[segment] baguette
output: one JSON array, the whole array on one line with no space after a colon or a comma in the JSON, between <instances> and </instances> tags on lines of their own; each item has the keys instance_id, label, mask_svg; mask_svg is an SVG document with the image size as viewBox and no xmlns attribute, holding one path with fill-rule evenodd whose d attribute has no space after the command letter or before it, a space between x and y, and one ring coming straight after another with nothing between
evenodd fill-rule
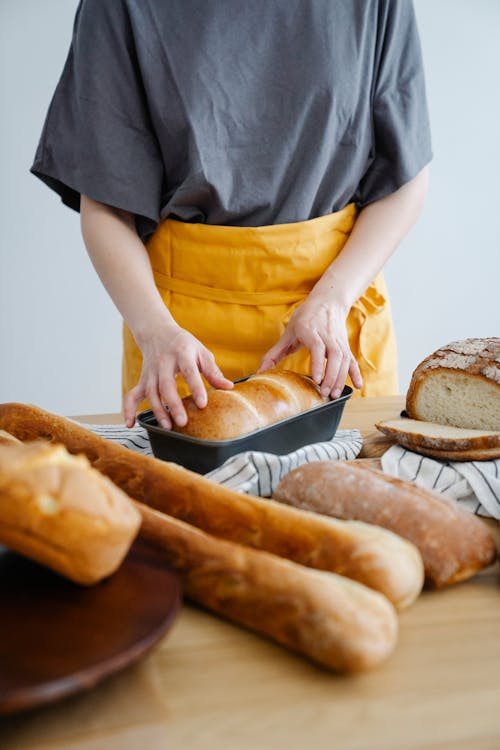
<instances>
[{"instance_id":1,"label":"baguette","mask_svg":"<svg viewBox=\"0 0 500 750\"><path fill-rule=\"evenodd\" d=\"M381 592L398 608L408 606L419 595L423 582L423 569L421 557L414 546L392 533L363 523L338 521L286 507L279 503L241 494L218 485L203 477L179 466L135 453L124 447L99 437L82 426L33 406L18 404L1 404L0 409L0 426L24 441L41 437L63 443L70 453L84 453L93 465L133 498L217 536L252 547L263 549L307 566L342 574Z\"/></svg>"},{"instance_id":2,"label":"baguette","mask_svg":"<svg viewBox=\"0 0 500 750\"><path fill-rule=\"evenodd\" d=\"M229 541L218 539L183 522L169 517L138 503L142 516L141 537L163 551L166 560L179 574L187 597L211 610L264 635L328 668L344 672L355 672L375 667L388 657L396 644L398 624L394 608L382 595L355 582L337 575L313 570L268 553L247 548Z\"/></svg>"},{"instance_id":3,"label":"baguette","mask_svg":"<svg viewBox=\"0 0 500 750\"><path fill-rule=\"evenodd\" d=\"M413 372L406 398L406 411L410 418L472 429L500 431L500 338L472 338L453 342L441 348L422 361Z\"/></svg>"},{"instance_id":4,"label":"baguette","mask_svg":"<svg viewBox=\"0 0 500 750\"><path fill-rule=\"evenodd\" d=\"M207 390L207 405L201 409L197 407L191 396L182 399L189 420L183 428L174 424L174 431L204 440L229 440L249 433L305 411L324 402L317 385L309 377L294 372L273 370L252 376L246 380L237 382L232 390L212 389Z\"/></svg>"},{"instance_id":5,"label":"baguette","mask_svg":"<svg viewBox=\"0 0 500 750\"><path fill-rule=\"evenodd\" d=\"M90 467L86 458L70 456L63 446L38 441L34 443L0 446L0 541L78 583L91 584L114 572L125 555L142 519L141 538L162 550L168 563L179 573L187 596L206 607L263 634L327 667L341 671L359 671L376 666L390 654L396 642L397 620L394 608L383 596L361 585L335 575L315 571L268 554L223 541L129 499L106 478Z\"/></svg>"},{"instance_id":6,"label":"baguette","mask_svg":"<svg viewBox=\"0 0 500 750\"><path fill-rule=\"evenodd\" d=\"M496 557L495 541L488 527L454 502L436 493L399 479L387 476L369 466L355 462L341 462L321 461L302 466L286 475L274 491L274 499L297 507L343 519L355 519L378 525L390 530L410 541L418 548L422 556L427 580L436 587L442 587L468 578L483 568L493 563Z\"/></svg>"},{"instance_id":7,"label":"baguette","mask_svg":"<svg viewBox=\"0 0 500 750\"><path fill-rule=\"evenodd\" d=\"M0 445L0 542L16 551L41 563L79 584L91 585L114 572L121 563L139 529L140 516L132 501L108 479L92 468L85 456L71 456L63 446L39 441L31 444L13 443Z\"/></svg>"}]
</instances>

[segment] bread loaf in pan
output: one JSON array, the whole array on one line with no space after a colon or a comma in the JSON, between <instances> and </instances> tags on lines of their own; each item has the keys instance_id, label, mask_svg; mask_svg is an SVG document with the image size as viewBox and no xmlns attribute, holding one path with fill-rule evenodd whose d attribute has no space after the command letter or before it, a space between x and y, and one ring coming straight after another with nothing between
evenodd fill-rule
<instances>
[{"instance_id":1,"label":"bread loaf in pan","mask_svg":"<svg viewBox=\"0 0 500 750\"><path fill-rule=\"evenodd\" d=\"M85 456L71 456L62 445L55 445L42 441L27 444L0 444L0 542L10 548L42 563L77 583L90 585L113 573L121 563L139 529L140 516L132 501L108 479L92 468Z\"/></svg>"},{"instance_id":2,"label":"bread loaf in pan","mask_svg":"<svg viewBox=\"0 0 500 750\"><path fill-rule=\"evenodd\" d=\"M340 521L290 508L276 502L240 494L176 465L138 454L98 436L81 426L33 406L18 404L1 404L0 409L0 426L22 440L42 437L63 443L71 453L84 453L93 465L133 498L217 536L277 554L307 566L339 573L380 591L398 608L409 605L418 595L423 583L423 569L421 557L415 547L398 536L385 530L361 523Z\"/></svg>"},{"instance_id":3,"label":"bread loaf in pan","mask_svg":"<svg viewBox=\"0 0 500 750\"><path fill-rule=\"evenodd\" d=\"M485 430L500 431L500 338L471 338L452 342L442 347L420 363L413 373L407 394L406 411L410 418L464 428Z\"/></svg>"},{"instance_id":4,"label":"bread loaf in pan","mask_svg":"<svg viewBox=\"0 0 500 750\"><path fill-rule=\"evenodd\" d=\"M388 476L362 463L322 461L308 464L292 471L282 479L273 496L276 500L299 508L324 514L337 518L359 520L386 528L412 542L422 554L427 581L439 588L468 578L483 568L493 563L496 557L495 541L490 531L482 521L447 498L408 482Z\"/></svg>"},{"instance_id":5,"label":"bread loaf in pan","mask_svg":"<svg viewBox=\"0 0 500 750\"><path fill-rule=\"evenodd\" d=\"M174 426L176 432L205 440L229 440L244 435L308 410L327 401L320 395L318 386L309 377L290 371L273 370L236 382L232 390L212 389L207 390L207 406L201 409L197 407L190 395L183 400L189 422L184 427Z\"/></svg>"},{"instance_id":6,"label":"bread loaf in pan","mask_svg":"<svg viewBox=\"0 0 500 750\"><path fill-rule=\"evenodd\" d=\"M182 522L138 503L143 518L141 536L164 551L166 561L180 574L184 592L187 597L211 610L266 636L328 668L344 672L355 672L375 667L388 657L396 644L398 625L395 610L382 595L346 578L308 568L277 556L216 538Z\"/></svg>"},{"instance_id":7,"label":"bread loaf in pan","mask_svg":"<svg viewBox=\"0 0 500 750\"><path fill-rule=\"evenodd\" d=\"M202 409L197 408L190 396L184 402L189 419L185 427L166 430L159 426L151 410L140 413L137 418L140 425L147 430L154 455L166 461L172 461L198 473L206 473L216 468L237 453L255 450L280 454L287 454L307 444L332 439L340 421L345 403L352 394L352 389L346 386L341 396L334 400L321 398L315 383L308 377L289 371L271 371L236 382L233 391L211 389L207 392L208 404Z\"/></svg>"}]
</instances>

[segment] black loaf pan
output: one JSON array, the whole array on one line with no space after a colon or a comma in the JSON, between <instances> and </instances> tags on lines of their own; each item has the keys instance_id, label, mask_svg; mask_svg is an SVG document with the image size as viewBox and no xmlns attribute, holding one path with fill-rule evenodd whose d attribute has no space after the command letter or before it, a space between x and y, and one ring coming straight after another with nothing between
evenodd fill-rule
<instances>
[{"instance_id":1,"label":"black loaf pan","mask_svg":"<svg viewBox=\"0 0 500 750\"><path fill-rule=\"evenodd\" d=\"M331 440L335 434L346 402L352 395L352 388L345 386L340 397L315 406L311 409L239 437L227 440L203 440L159 427L151 409L137 415L138 423L147 430L154 457L179 464L190 470L203 474L215 469L235 454L251 450L267 452L275 454L286 454L312 443Z\"/></svg>"}]
</instances>

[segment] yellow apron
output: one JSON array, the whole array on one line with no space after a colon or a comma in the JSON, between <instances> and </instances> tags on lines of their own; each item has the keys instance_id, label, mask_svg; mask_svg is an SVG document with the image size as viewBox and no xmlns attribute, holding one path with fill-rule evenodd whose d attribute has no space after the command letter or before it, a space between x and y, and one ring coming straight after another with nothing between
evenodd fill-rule
<instances>
[{"instance_id":1,"label":"yellow apron","mask_svg":"<svg viewBox=\"0 0 500 750\"><path fill-rule=\"evenodd\" d=\"M164 301L177 323L198 338L214 355L217 363L226 377L235 380L255 372L259 367L263 354L279 340L293 311L305 299L316 282L342 249L353 227L356 216L355 204L351 204L336 213L303 222L249 228L186 223L168 219L161 224L147 244L155 281ZM347 329L351 350L358 362L363 379L362 396L398 394L396 348L385 284L380 273L363 295L352 307L347 320ZM124 348L122 382L124 394L136 384L140 378L142 361L141 354L128 328L124 326ZM303 349L282 360L278 367L310 374L310 358L307 350ZM181 397L188 393L187 384L179 377L178 384ZM140 408L148 408L145 401Z\"/></svg>"}]
</instances>

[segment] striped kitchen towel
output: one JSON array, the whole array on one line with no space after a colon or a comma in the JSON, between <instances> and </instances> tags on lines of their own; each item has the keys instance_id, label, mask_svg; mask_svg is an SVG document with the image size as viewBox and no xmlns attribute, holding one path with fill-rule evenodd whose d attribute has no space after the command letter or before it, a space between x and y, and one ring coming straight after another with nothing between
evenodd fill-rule
<instances>
[{"instance_id":1,"label":"striped kitchen towel","mask_svg":"<svg viewBox=\"0 0 500 750\"><path fill-rule=\"evenodd\" d=\"M307 462L326 460L348 460L356 458L362 447L362 438L358 429L351 430L339 430L332 440L311 444L286 455L279 455L255 451L244 452L231 457L219 467L205 475L213 481L244 493L260 495L265 497L270 496L280 480L289 471ZM146 430L139 425L129 429L120 425L85 424L84 426L100 436L118 443L126 447L146 455L153 455Z\"/></svg>"},{"instance_id":2,"label":"striped kitchen towel","mask_svg":"<svg viewBox=\"0 0 500 750\"><path fill-rule=\"evenodd\" d=\"M220 467L205 475L211 480L241 492L266 497L270 497L280 480L290 471L305 463L328 460L352 460L358 455L362 447L362 439L359 430L339 430L332 440L307 445L289 454L279 455L265 452L251 451L241 453L231 457Z\"/></svg>"},{"instance_id":3,"label":"striped kitchen towel","mask_svg":"<svg viewBox=\"0 0 500 750\"><path fill-rule=\"evenodd\" d=\"M412 481L425 488L434 490L456 501L475 514L500 520L500 459L488 461L454 462L442 462L413 452L396 444L386 451L381 458L383 473L405 480Z\"/></svg>"}]
</instances>

